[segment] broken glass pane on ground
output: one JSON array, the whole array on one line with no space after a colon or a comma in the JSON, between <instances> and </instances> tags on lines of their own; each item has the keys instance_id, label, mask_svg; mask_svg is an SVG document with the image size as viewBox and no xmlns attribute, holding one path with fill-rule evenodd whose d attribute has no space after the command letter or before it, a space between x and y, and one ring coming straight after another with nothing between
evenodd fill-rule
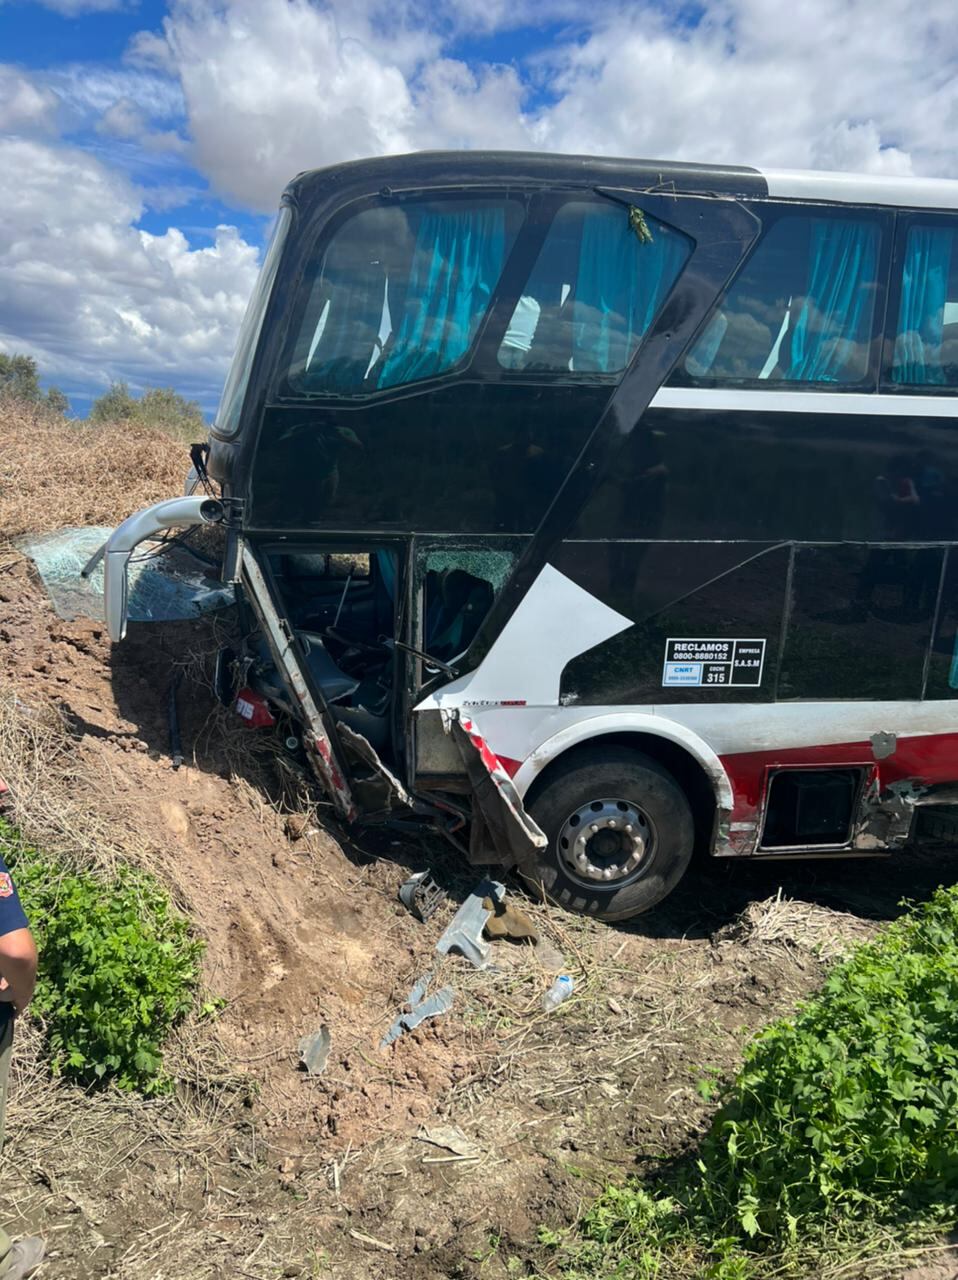
<instances>
[{"instance_id":1,"label":"broken glass pane on ground","mask_svg":"<svg viewBox=\"0 0 958 1280\"><path fill-rule=\"evenodd\" d=\"M218 581L218 567L179 539L142 544L130 561L128 617L132 621L173 621L193 618L234 604L233 588ZM114 530L110 527L75 527L22 538L15 544L34 564L57 614L68 622L80 617L104 620L102 558L85 579L81 572Z\"/></svg>"}]
</instances>

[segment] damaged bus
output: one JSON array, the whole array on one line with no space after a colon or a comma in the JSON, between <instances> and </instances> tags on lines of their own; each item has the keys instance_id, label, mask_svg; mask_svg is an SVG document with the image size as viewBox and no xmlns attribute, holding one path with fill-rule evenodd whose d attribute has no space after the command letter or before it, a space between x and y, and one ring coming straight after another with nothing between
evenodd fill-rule
<instances>
[{"instance_id":1,"label":"damaged bus","mask_svg":"<svg viewBox=\"0 0 958 1280\"><path fill-rule=\"evenodd\" d=\"M344 820L370 822L405 813L437 827L473 863L513 867L539 892L571 909L614 921L650 909L675 887L698 845L715 857L828 857L888 853L906 842L917 807L958 801L958 499L958 182L726 168L607 159L481 152L381 158L302 174L287 187L211 434L203 495L173 498L132 517L113 534L106 552L106 607L113 640L125 634L126 565L137 544L161 530L219 521L226 528L223 581L235 584L243 641L221 664L234 706L252 724L286 723Z\"/></svg>"}]
</instances>

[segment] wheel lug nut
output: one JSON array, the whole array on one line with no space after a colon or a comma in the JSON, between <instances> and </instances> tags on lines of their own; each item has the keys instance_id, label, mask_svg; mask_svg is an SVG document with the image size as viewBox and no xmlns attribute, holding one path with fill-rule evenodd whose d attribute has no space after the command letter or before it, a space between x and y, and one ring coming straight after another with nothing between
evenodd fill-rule
<instances>
[{"instance_id":1,"label":"wheel lug nut","mask_svg":"<svg viewBox=\"0 0 958 1280\"><path fill-rule=\"evenodd\" d=\"M591 832L594 833L598 832L599 829L598 824L593 823L590 827Z\"/></svg>"}]
</instances>

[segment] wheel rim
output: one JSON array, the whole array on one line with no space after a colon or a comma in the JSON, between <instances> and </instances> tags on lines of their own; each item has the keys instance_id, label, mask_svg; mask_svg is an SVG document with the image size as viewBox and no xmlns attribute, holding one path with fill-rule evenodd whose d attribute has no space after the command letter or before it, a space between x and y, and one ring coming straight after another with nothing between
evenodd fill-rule
<instances>
[{"instance_id":1,"label":"wheel rim","mask_svg":"<svg viewBox=\"0 0 958 1280\"><path fill-rule=\"evenodd\" d=\"M618 889L643 875L651 858L655 841L654 828L647 814L635 803L621 799L606 798L593 800L581 806L568 816L557 835L557 849L563 871L574 881L591 889L601 886Z\"/></svg>"}]
</instances>

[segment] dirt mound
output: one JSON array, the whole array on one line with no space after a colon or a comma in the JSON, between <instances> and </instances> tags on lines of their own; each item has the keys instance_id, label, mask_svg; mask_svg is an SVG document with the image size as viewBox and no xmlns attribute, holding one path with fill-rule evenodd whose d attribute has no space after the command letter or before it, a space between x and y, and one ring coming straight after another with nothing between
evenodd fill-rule
<instances>
[{"instance_id":1,"label":"dirt mound","mask_svg":"<svg viewBox=\"0 0 958 1280\"><path fill-rule=\"evenodd\" d=\"M212 641L207 630L187 624L162 629L132 625L129 640L112 653L100 623L57 620L22 559L0 575L0 644L7 678L16 690L29 728L34 717L52 706L58 710L69 746L67 765L55 778L58 808L73 801L74 824L58 818L60 837L76 843L91 813L113 856L130 856L165 876L208 945L205 982L227 1004L218 1028L235 1066L258 1077L263 1127L290 1129L289 1141L326 1137L334 1149L413 1124L431 1111L434 1094L470 1072L469 1056L447 1048L440 1031L400 1045L389 1056L389 1091L375 1087L385 1068L375 1051L398 1005L424 965L430 965L429 939L394 899L403 868L388 862L357 866L308 815L305 835L291 841L272 754L246 741L248 731L227 721L208 690L189 681L180 698L180 728L189 763L174 771L169 754L169 692L173 675L188 661L195 676ZM305 1080L295 1067L298 1040L322 1024L333 1029L333 1063L350 1079L350 1089ZM33 813L22 818L29 834L49 845L59 834L43 824L47 810L35 796Z\"/></svg>"}]
</instances>

